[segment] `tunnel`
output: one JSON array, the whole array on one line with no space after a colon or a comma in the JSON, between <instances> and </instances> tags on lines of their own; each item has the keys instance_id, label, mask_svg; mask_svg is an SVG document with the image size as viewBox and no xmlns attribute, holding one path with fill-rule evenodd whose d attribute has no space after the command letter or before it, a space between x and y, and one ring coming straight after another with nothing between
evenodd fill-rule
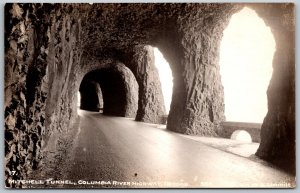
<instances>
[{"instance_id":1,"label":"tunnel","mask_svg":"<svg viewBox=\"0 0 300 193\"><path fill-rule=\"evenodd\" d=\"M102 108L100 105L103 101L101 89L98 82L92 81L94 80L89 80L88 78L84 78L80 85L79 91L80 93L80 109L99 112L98 111ZM102 98L102 102L101 100Z\"/></svg>"},{"instance_id":2,"label":"tunnel","mask_svg":"<svg viewBox=\"0 0 300 193\"><path fill-rule=\"evenodd\" d=\"M130 117L135 118L138 107L138 94L139 90L137 82L132 72L122 63L119 63L114 66L97 70L94 70L86 74L81 82L79 90L81 94L81 104L80 109L94 111L100 111L99 95L103 102L103 114L108 115L115 116Z\"/></svg>"},{"instance_id":3,"label":"tunnel","mask_svg":"<svg viewBox=\"0 0 300 193\"><path fill-rule=\"evenodd\" d=\"M72 143L67 143L65 137L74 134L73 139L84 131L79 125L87 123L82 117L92 110L96 119L102 120L101 125L111 125L106 120L133 120L123 125L125 130L135 124L163 124L166 113L159 75L154 63L154 47L159 49L171 68L173 79L173 90L170 108L167 119L166 132L162 133L168 140L161 140L159 135L154 135L154 144L165 143L174 145L160 147L165 152L161 156L175 156L178 160L181 156L172 154L175 148L188 147L185 143L175 143L169 135L175 135L218 137L223 128L221 124L225 119L224 89L221 80L219 60L221 39L232 15L246 7L254 10L270 29L274 37L276 48L272 62L273 72L267 91L268 108L261 127L260 134L261 141L255 156L290 174L295 175L295 65L295 35L294 4L290 3L244 3L164 3L145 3L132 4L128 3L70 4L52 4L6 3L5 8L5 98L4 102L5 144L5 183L7 187L27 187L13 182L25 179L40 168L53 152L66 151L72 147ZM77 92L81 95L81 114L77 113ZM135 129L130 134L138 133L136 139L147 141L142 135L141 130ZM114 135L114 145L124 138L120 135ZM149 159L143 160L149 165L153 164L144 152L139 152ZM101 95L103 99L103 115L99 112L101 108ZM95 139L97 144L109 138ZM135 172L130 176L139 177L141 173ZM151 135L152 130L146 129L145 133ZM133 145L134 140L123 140ZM150 148L149 154L159 148ZM95 125L87 129L98 129ZM134 144L133 148L138 148L140 144ZM88 139L96 137L91 134ZM90 151L83 148L83 152Z\"/></svg>"}]
</instances>

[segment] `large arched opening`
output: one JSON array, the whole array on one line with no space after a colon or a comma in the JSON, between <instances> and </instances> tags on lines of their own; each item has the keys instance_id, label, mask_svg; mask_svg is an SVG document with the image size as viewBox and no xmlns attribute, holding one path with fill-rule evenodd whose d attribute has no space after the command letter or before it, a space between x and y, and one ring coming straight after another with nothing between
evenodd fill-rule
<instances>
[{"instance_id":1,"label":"large arched opening","mask_svg":"<svg viewBox=\"0 0 300 193\"><path fill-rule=\"evenodd\" d=\"M262 123L268 111L267 92L273 69L272 66L273 57L275 50L275 41L272 33L269 27L265 25L264 21L257 15L255 11L246 7L232 16L230 21L227 27L224 31L223 37L221 42L220 55L220 70L224 89L225 113L226 121Z\"/></svg>"},{"instance_id":2,"label":"large arched opening","mask_svg":"<svg viewBox=\"0 0 300 193\"><path fill-rule=\"evenodd\" d=\"M259 146L260 140L261 125L268 111L268 106L267 91L271 78L273 70L272 63L276 47L275 40L270 28L265 23L263 19L259 17L253 9L246 7L232 15L227 27L223 32L223 36L220 47L220 58L219 63L222 83L224 87L225 121L222 124L222 130L219 134L223 137L229 138L247 143L252 143L252 147L243 149L243 151L251 151L248 155L255 154Z\"/></svg>"}]
</instances>

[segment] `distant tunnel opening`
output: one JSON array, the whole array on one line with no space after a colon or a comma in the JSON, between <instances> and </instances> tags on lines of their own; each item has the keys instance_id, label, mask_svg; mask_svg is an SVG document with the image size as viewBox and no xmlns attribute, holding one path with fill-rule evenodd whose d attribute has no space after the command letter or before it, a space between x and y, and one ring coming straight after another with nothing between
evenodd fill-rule
<instances>
[{"instance_id":1,"label":"distant tunnel opening","mask_svg":"<svg viewBox=\"0 0 300 193\"><path fill-rule=\"evenodd\" d=\"M275 41L272 33L269 27L267 27L262 19L253 10L246 7L239 12L233 15L228 26L224 31L224 35L221 44L219 64L224 88L225 110L226 121L245 122L262 123L268 111L267 96L266 94L273 70L272 65L273 56L275 51Z\"/></svg>"},{"instance_id":2,"label":"distant tunnel opening","mask_svg":"<svg viewBox=\"0 0 300 193\"><path fill-rule=\"evenodd\" d=\"M86 74L83 79L80 86L80 109L92 111L102 112L106 115L126 117L130 117L134 118L136 114L138 102L138 86L136 81L133 75L129 69L122 64L117 64L113 66L92 71Z\"/></svg>"},{"instance_id":3,"label":"distant tunnel opening","mask_svg":"<svg viewBox=\"0 0 300 193\"><path fill-rule=\"evenodd\" d=\"M94 111L98 112L103 109L103 99L102 92L100 86L98 82L87 78L84 78L81 83L80 88L78 94L78 106L83 110Z\"/></svg>"}]
</instances>

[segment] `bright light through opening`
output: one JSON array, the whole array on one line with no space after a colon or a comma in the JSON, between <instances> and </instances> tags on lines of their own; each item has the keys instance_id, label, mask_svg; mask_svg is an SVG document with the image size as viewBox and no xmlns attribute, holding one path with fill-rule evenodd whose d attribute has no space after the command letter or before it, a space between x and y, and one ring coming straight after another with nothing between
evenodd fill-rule
<instances>
[{"instance_id":1,"label":"bright light through opening","mask_svg":"<svg viewBox=\"0 0 300 193\"><path fill-rule=\"evenodd\" d=\"M159 75L162 89L164 100L166 111L167 114L169 114L170 106L172 98L173 83L173 79L172 72L170 68L169 64L165 59L160 51L156 48L154 48L155 65L158 70Z\"/></svg>"},{"instance_id":2,"label":"bright light through opening","mask_svg":"<svg viewBox=\"0 0 300 193\"><path fill-rule=\"evenodd\" d=\"M231 139L235 140L240 141L251 143L252 141L251 135L246 131L242 130L237 130L235 131L234 131L231 137Z\"/></svg>"},{"instance_id":3,"label":"bright light through opening","mask_svg":"<svg viewBox=\"0 0 300 193\"><path fill-rule=\"evenodd\" d=\"M81 101L81 96L79 90L77 93L77 106L79 109Z\"/></svg>"},{"instance_id":4,"label":"bright light through opening","mask_svg":"<svg viewBox=\"0 0 300 193\"><path fill-rule=\"evenodd\" d=\"M243 10L233 15L228 26L225 30L221 44L220 61L220 67L224 89L225 101L225 115L227 121L252 122L262 123L267 111L267 97L266 93L272 73L272 62L275 49L275 41L273 36L269 27L267 27L262 19L258 17L254 10L245 7Z\"/></svg>"}]
</instances>

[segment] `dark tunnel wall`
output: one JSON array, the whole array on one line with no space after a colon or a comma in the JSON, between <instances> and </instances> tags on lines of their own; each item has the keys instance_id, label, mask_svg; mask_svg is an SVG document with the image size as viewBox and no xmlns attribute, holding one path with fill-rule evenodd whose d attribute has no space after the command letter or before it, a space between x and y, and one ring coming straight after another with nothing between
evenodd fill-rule
<instances>
[{"instance_id":1,"label":"dark tunnel wall","mask_svg":"<svg viewBox=\"0 0 300 193\"><path fill-rule=\"evenodd\" d=\"M43 144L42 137L45 131L46 110L46 106L45 102L48 96L48 79L45 75L47 72L47 62L48 54L47 49L49 45L47 31L49 30L50 20L41 16L48 13L48 6L23 6L24 10L31 8L31 18L26 17L20 12L16 11L19 7L18 5L6 4L5 9L5 78L5 158L6 167L5 172L6 180L12 179L19 179L28 174L32 169L36 169L42 156L41 149ZM41 22L32 22L38 18L42 19ZM11 175L12 171L16 171L16 175ZM14 21L13 26L11 23Z\"/></svg>"},{"instance_id":2,"label":"dark tunnel wall","mask_svg":"<svg viewBox=\"0 0 300 193\"><path fill-rule=\"evenodd\" d=\"M98 88L98 83L94 81L84 78L81 83L79 90L81 96L80 101L80 109L84 110L93 111L99 112L100 108L99 94L100 96L101 92L100 94Z\"/></svg>"},{"instance_id":3,"label":"dark tunnel wall","mask_svg":"<svg viewBox=\"0 0 300 193\"><path fill-rule=\"evenodd\" d=\"M276 45L276 51L273 58L273 74L267 91L268 107L268 112L263 122L261 130L261 142L256 155L271 162L276 165L294 174L296 171L296 154L295 117L296 119L295 110L295 10L293 4L281 4L276 6L273 4L263 4L261 5L253 5L252 7L271 29L275 39Z\"/></svg>"},{"instance_id":4,"label":"dark tunnel wall","mask_svg":"<svg viewBox=\"0 0 300 193\"><path fill-rule=\"evenodd\" d=\"M173 97L167 126L169 130L186 134L217 135L218 125L224 118L223 88L221 84L218 64L219 46L223 32L232 14L241 9L246 4L152 4L147 4L83 4L6 4L5 9L5 146L6 179L24 179L44 159L44 149L51 144L59 143L59 137L71 130L78 117L76 109L77 93L83 76L90 71L114 65L116 60L121 61L131 69L141 89L140 97L149 91L151 96L155 96L156 76L150 74L154 72L147 66L152 56L144 50L143 46L148 45L158 46L170 64L174 79ZM262 140L257 155L280 166L293 165L295 161L295 115L295 88L294 9L294 4L249 4L265 21L270 27L276 40L277 48L273 63L274 70L268 91L268 113L263 123L261 135ZM146 101L138 103L143 105L139 120L155 122L156 118L163 111L156 109L152 117ZM160 100L154 99L151 104L155 105ZM12 176L10 171L16 171L17 175ZM54 144L52 151L56 151L57 146ZM136 46L143 47L136 50Z\"/></svg>"},{"instance_id":5,"label":"dark tunnel wall","mask_svg":"<svg viewBox=\"0 0 300 193\"><path fill-rule=\"evenodd\" d=\"M59 10L59 6L51 4L6 4L5 9L5 122L5 162L6 166L5 171L6 186L10 187L14 185L7 183L11 179L23 179L31 173L33 169L37 169L42 160L46 157L44 150L47 147L49 140L52 144L52 151L56 151L60 144L60 137L72 127L77 117L76 106L76 93L78 90L73 93L69 86L75 83L75 81L71 81L74 70L73 66L79 65L81 48L79 40L80 24L65 13ZM12 171L15 171L15 175L12 175Z\"/></svg>"}]
</instances>

